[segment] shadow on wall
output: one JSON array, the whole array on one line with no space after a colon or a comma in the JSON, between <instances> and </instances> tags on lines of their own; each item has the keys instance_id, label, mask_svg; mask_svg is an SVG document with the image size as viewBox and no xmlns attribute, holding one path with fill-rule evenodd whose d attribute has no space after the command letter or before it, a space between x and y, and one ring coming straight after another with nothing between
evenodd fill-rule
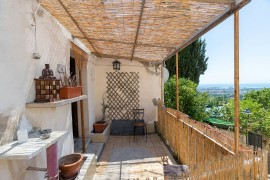
<instances>
[{"instance_id":1,"label":"shadow on wall","mask_svg":"<svg viewBox=\"0 0 270 180\"><path fill-rule=\"evenodd\" d=\"M0 145L3 145L8 143L12 141L13 141L14 138L16 133L17 127L19 121L20 111L21 113L21 108L16 108L8 115L0 114Z\"/></svg>"},{"instance_id":2,"label":"shadow on wall","mask_svg":"<svg viewBox=\"0 0 270 180\"><path fill-rule=\"evenodd\" d=\"M0 145L2 145L4 140L4 134L7 126L8 118L9 120L8 116L6 116L2 114L0 114Z\"/></svg>"}]
</instances>

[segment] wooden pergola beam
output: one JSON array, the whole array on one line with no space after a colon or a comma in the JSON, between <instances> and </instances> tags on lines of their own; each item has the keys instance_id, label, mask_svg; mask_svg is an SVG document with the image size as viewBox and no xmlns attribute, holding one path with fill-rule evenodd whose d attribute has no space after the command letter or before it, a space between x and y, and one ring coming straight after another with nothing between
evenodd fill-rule
<instances>
[{"instance_id":1,"label":"wooden pergola beam","mask_svg":"<svg viewBox=\"0 0 270 180\"><path fill-rule=\"evenodd\" d=\"M168 55L162 62L166 61L167 60L173 56L178 52L182 50L193 42L207 32L212 29L219 24L225 20L235 12L239 10L251 1L252 0L245 0L234 6L228 11L225 11L225 13L219 16L203 28L203 29L196 33L190 38L182 45L174 51L168 54Z\"/></svg>"},{"instance_id":2,"label":"wooden pergola beam","mask_svg":"<svg viewBox=\"0 0 270 180\"><path fill-rule=\"evenodd\" d=\"M124 56L112 55L106 54L94 53L96 52L92 53L94 55L98 57L106 58L119 59L130 60L130 57ZM149 60L141 58L133 57L133 61L134 60L141 62L150 62Z\"/></svg>"},{"instance_id":3,"label":"wooden pergola beam","mask_svg":"<svg viewBox=\"0 0 270 180\"><path fill-rule=\"evenodd\" d=\"M232 1L236 2L234 1L236 0L192 0L190 1L198 2L213 3L217 3L222 4L227 3L228 4L232 3Z\"/></svg>"},{"instance_id":4,"label":"wooden pergola beam","mask_svg":"<svg viewBox=\"0 0 270 180\"><path fill-rule=\"evenodd\" d=\"M145 0L142 1L142 6L141 7L139 19L136 33L135 40L132 51L131 58L131 62L133 59L134 54L137 41L140 28L141 24L141 22L143 14L145 2Z\"/></svg>"},{"instance_id":5,"label":"wooden pergola beam","mask_svg":"<svg viewBox=\"0 0 270 180\"><path fill-rule=\"evenodd\" d=\"M128 42L116 41L112 40L100 39L92 38L88 38L90 40L93 41L109 42L114 43L125 44L129 45L133 45L136 43ZM148 47L156 47L170 49L175 49L175 47L165 46L158 45L148 44L139 43L135 44L138 45ZM74 38L83 39L88 39L84 37L82 37L78 36L74 36Z\"/></svg>"},{"instance_id":6,"label":"wooden pergola beam","mask_svg":"<svg viewBox=\"0 0 270 180\"><path fill-rule=\"evenodd\" d=\"M239 100L240 99L239 92L239 13L237 10L234 14L234 130L235 138L234 136L235 147L234 151L236 155L239 151L239 117L240 113Z\"/></svg>"},{"instance_id":7,"label":"wooden pergola beam","mask_svg":"<svg viewBox=\"0 0 270 180\"><path fill-rule=\"evenodd\" d=\"M58 0L58 1L61 5L65 11L74 23L79 30L83 35L88 42L97 54L98 52L95 47L94 47L92 42L88 39L86 34L79 25L77 21L75 19L71 14L63 3L62 0Z\"/></svg>"}]
</instances>

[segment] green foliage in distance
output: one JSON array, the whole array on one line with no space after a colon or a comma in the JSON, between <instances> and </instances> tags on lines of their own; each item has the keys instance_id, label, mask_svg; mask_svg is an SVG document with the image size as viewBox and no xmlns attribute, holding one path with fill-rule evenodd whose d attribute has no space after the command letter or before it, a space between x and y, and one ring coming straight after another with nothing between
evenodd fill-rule
<instances>
[{"instance_id":1,"label":"green foliage in distance","mask_svg":"<svg viewBox=\"0 0 270 180\"><path fill-rule=\"evenodd\" d=\"M241 132L245 134L248 130L249 131L262 134L268 136L270 136L270 110L269 106L270 94L270 89L265 89L261 90L255 90L244 94L243 98L240 102L240 118ZM217 118L221 118L221 119L233 122L234 120L234 101L235 100L231 99L227 101L229 102L225 104L224 104L222 108L217 110L213 108L211 112L214 113ZM249 114L244 113L244 109L248 109L252 112Z\"/></svg>"},{"instance_id":2,"label":"green foliage in distance","mask_svg":"<svg viewBox=\"0 0 270 180\"><path fill-rule=\"evenodd\" d=\"M190 80L198 84L199 82L200 75L204 74L207 68L207 65L208 57L205 56L206 48L206 44L205 40L204 40L199 39L194 42L181 51L179 52L178 59L179 77L185 78ZM175 55L165 62L171 78L176 72Z\"/></svg>"},{"instance_id":3,"label":"green foliage in distance","mask_svg":"<svg viewBox=\"0 0 270 180\"><path fill-rule=\"evenodd\" d=\"M243 100L244 101L253 102L250 104L249 103L247 107L248 109L250 105L251 107L250 109L252 113L252 115L251 113L252 118L250 118L252 130L255 132L257 132L265 135L270 136L270 89L268 88L264 88L266 89L250 91L244 95ZM253 104L257 104L258 108L253 110L252 111L252 107L255 105Z\"/></svg>"},{"instance_id":4,"label":"green foliage in distance","mask_svg":"<svg viewBox=\"0 0 270 180\"><path fill-rule=\"evenodd\" d=\"M207 107L210 108L215 107L222 106L227 103L228 99L228 98L221 96L209 96L208 102L207 103Z\"/></svg>"},{"instance_id":5,"label":"green foliage in distance","mask_svg":"<svg viewBox=\"0 0 270 180\"><path fill-rule=\"evenodd\" d=\"M254 90L249 92L244 95L243 99L246 100L244 99L249 99L255 101L260 104L261 104L264 109L269 110L270 110L270 88L264 88L266 89L258 90Z\"/></svg>"},{"instance_id":6,"label":"green foliage in distance","mask_svg":"<svg viewBox=\"0 0 270 180\"><path fill-rule=\"evenodd\" d=\"M178 81L179 105L179 110L189 115L192 119L196 120L201 121L209 117L209 115L205 110L206 104L208 100L208 96L207 93L199 93L197 90L197 84L189 80L182 78L181 77ZM176 109L176 76L172 76L165 84L164 89L164 102L166 107Z\"/></svg>"}]
</instances>

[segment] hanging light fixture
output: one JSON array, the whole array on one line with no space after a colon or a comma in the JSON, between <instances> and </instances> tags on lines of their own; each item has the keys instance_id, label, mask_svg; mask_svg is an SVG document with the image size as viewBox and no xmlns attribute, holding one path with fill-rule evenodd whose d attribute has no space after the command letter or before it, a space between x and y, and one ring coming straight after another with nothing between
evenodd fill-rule
<instances>
[{"instance_id":1,"label":"hanging light fixture","mask_svg":"<svg viewBox=\"0 0 270 180\"><path fill-rule=\"evenodd\" d=\"M117 60L116 59L113 63L113 70L120 70L120 65L121 63Z\"/></svg>"},{"instance_id":2,"label":"hanging light fixture","mask_svg":"<svg viewBox=\"0 0 270 180\"><path fill-rule=\"evenodd\" d=\"M35 16L33 18L34 24L31 25L35 27L34 32L35 40L35 44L34 53L32 55L33 58L36 59L40 59L41 57L41 56L38 51L37 45L36 32L36 25L37 27Z\"/></svg>"}]
</instances>

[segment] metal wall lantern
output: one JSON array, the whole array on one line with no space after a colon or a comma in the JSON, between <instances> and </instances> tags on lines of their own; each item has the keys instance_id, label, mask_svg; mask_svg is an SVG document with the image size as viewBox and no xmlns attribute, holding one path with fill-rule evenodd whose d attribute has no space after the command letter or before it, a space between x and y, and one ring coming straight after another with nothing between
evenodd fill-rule
<instances>
[{"instance_id":1,"label":"metal wall lantern","mask_svg":"<svg viewBox=\"0 0 270 180\"><path fill-rule=\"evenodd\" d=\"M120 64L122 64L118 61L116 59L113 63L113 70L120 70Z\"/></svg>"}]
</instances>

